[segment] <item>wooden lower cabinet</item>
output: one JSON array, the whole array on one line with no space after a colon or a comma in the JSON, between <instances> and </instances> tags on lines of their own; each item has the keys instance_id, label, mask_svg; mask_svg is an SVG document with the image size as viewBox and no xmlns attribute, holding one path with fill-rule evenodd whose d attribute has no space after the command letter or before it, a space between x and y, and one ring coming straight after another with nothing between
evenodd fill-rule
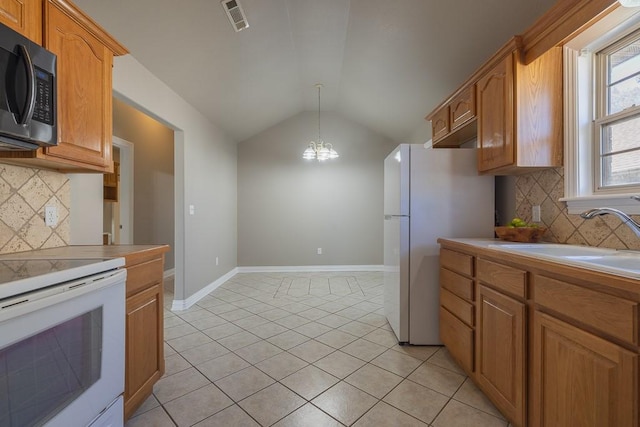
<instances>
[{"instance_id":1,"label":"wooden lower cabinet","mask_svg":"<svg viewBox=\"0 0 640 427\"><path fill-rule=\"evenodd\" d=\"M638 355L612 343L545 314L537 311L534 316L534 376L533 380L534 400L530 426L548 426L615 427L637 426L638 380Z\"/></svg>"},{"instance_id":2,"label":"wooden lower cabinet","mask_svg":"<svg viewBox=\"0 0 640 427\"><path fill-rule=\"evenodd\" d=\"M162 323L158 319L163 316L163 293L162 284L159 283L143 291L126 300L126 346L125 369L126 373L125 396L125 418L129 418L133 413L146 399L152 391L154 385L164 373L164 366L162 329Z\"/></svg>"},{"instance_id":3,"label":"wooden lower cabinet","mask_svg":"<svg viewBox=\"0 0 640 427\"><path fill-rule=\"evenodd\" d=\"M474 336L473 329L467 326L441 305L440 310L440 338L449 351L451 355L463 368L466 372L473 372L474 368Z\"/></svg>"},{"instance_id":4,"label":"wooden lower cabinet","mask_svg":"<svg viewBox=\"0 0 640 427\"><path fill-rule=\"evenodd\" d=\"M484 286L480 285L478 295L478 311L476 333L476 380L485 392L489 395L499 408L515 425L520 426L525 424L525 315L525 305L514 299L497 292Z\"/></svg>"},{"instance_id":5,"label":"wooden lower cabinet","mask_svg":"<svg viewBox=\"0 0 640 427\"><path fill-rule=\"evenodd\" d=\"M442 246L440 262L440 327L441 339L455 360L509 421L513 426L549 427L640 427L640 280L495 250L447 239L439 239Z\"/></svg>"},{"instance_id":6,"label":"wooden lower cabinet","mask_svg":"<svg viewBox=\"0 0 640 427\"><path fill-rule=\"evenodd\" d=\"M440 321L439 325L441 341L444 343L452 357L468 372L474 372L474 331L475 317L474 294L474 284L473 280L475 261L473 256L459 252L442 249L440 255Z\"/></svg>"},{"instance_id":7,"label":"wooden lower cabinet","mask_svg":"<svg viewBox=\"0 0 640 427\"><path fill-rule=\"evenodd\" d=\"M153 392L153 385L161 378L165 371L164 352L163 272L164 262L164 250L135 253L125 256L127 272L127 277L125 363L125 371L124 414L125 420L131 417L138 408Z\"/></svg>"}]
</instances>

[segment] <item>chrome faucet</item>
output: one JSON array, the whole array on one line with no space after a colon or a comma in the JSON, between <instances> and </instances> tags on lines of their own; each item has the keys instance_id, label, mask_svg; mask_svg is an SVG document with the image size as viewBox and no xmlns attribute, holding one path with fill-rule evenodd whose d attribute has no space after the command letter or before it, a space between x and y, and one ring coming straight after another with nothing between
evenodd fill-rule
<instances>
[{"instance_id":1,"label":"chrome faucet","mask_svg":"<svg viewBox=\"0 0 640 427\"><path fill-rule=\"evenodd\" d=\"M601 208L597 208L586 211L579 215L584 219L591 219L597 216L600 216L610 214L617 216L620 219L636 234L636 236L640 237L640 224L634 220L627 214L619 210L614 208L603 207ZM637 201L640 201L640 196L631 196L631 198Z\"/></svg>"}]
</instances>

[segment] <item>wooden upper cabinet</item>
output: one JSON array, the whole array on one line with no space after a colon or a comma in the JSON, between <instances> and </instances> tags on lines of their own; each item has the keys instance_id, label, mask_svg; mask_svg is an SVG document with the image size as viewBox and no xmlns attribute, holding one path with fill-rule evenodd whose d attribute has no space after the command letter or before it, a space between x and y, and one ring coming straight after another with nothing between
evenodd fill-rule
<instances>
[{"instance_id":1,"label":"wooden upper cabinet","mask_svg":"<svg viewBox=\"0 0 640 427\"><path fill-rule=\"evenodd\" d=\"M477 82L478 102L479 110L481 114L478 123L478 170L482 172L513 164L515 159L513 127L514 121L514 84L513 80L514 54L507 56L483 77Z\"/></svg>"},{"instance_id":2,"label":"wooden upper cabinet","mask_svg":"<svg viewBox=\"0 0 640 427\"><path fill-rule=\"evenodd\" d=\"M485 174L508 175L530 172L540 168L561 167L563 162L562 48L554 47L528 64L524 65L521 37L515 36L468 79L464 85L426 117L432 121L433 147L456 147L476 138L478 150L478 171ZM448 131L439 123L448 111Z\"/></svg>"},{"instance_id":3,"label":"wooden upper cabinet","mask_svg":"<svg viewBox=\"0 0 640 427\"><path fill-rule=\"evenodd\" d=\"M538 168L562 166L562 48L554 48L527 65L523 64L519 41L517 37L509 43L494 58L492 67L477 81L478 131L478 172L499 175L504 175L530 172Z\"/></svg>"},{"instance_id":4,"label":"wooden upper cabinet","mask_svg":"<svg viewBox=\"0 0 640 427\"><path fill-rule=\"evenodd\" d=\"M459 90L427 116L426 119L431 121L432 125L432 143L434 148L453 147L457 147L473 139L476 133L475 127L464 126L474 119L476 110L475 99L475 89L474 85L470 85Z\"/></svg>"},{"instance_id":5,"label":"wooden upper cabinet","mask_svg":"<svg viewBox=\"0 0 640 427\"><path fill-rule=\"evenodd\" d=\"M42 0L0 0L0 22L18 32L38 44L42 44Z\"/></svg>"},{"instance_id":6,"label":"wooden upper cabinet","mask_svg":"<svg viewBox=\"0 0 640 427\"><path fill-rule=\"evenodd\" d=\"M45 154L71 163L78 162L93 169L108 171L112 170L111 118L112 87L111 82L112 62L113 54L104 44L83 27L77 24L69 14L56 3L47 2L45 47L57 55L58 61L57 86L58 90L58 146L44 149Z\"/></svg>"},{"instance_id":7,"label":"wooden upper cabinet","mask_svg":"<svg viewBox=\"0 0 640 427\"><path fill-rule=\"evenodd\" d=\"M449 108L451 130L454 131L468 122L476 116L476 112L475 89L474 84L463 89L460 93L456 95L450 103Z\"/></svg>"},{"instance_id":8,"label":"wooden upper cabinet","mask_svg":"<svg viewBox=\"0 0 640 427\"><path fill-rule=\"evenodd\" d=\"M443 138L449 134L450 130L450 123L449 110L448 106L446 106L436 112L432 117L432 141L435 143Z\"/></svg>"},{"instance_id":9,"label":"wooden upper cabinet","mask_svg":"<svg viewBox=\"0 0 640 427\"><path fill-rule=\"evenodd\" d=\"M43 46L57 55L57 107L58 145L39 149L34 151L14 152L0 152L0 157L29 166L44 167L69 172L113 172L112 149L112 74L113 56L127 54L127 50L73 4L66 0L45 0L42 17L44 24Z\"/></svg>"}]
</instances>

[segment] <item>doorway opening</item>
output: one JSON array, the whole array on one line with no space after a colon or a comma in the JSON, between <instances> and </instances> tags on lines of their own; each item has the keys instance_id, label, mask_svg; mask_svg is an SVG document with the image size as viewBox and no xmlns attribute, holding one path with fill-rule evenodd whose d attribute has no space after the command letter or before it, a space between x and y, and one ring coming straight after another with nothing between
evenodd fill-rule
<instances>
[{"instance_id":1,"label":"doorway opening","mask_svg":"<svg viewBox=\"0 0 640 427\"><path fill-rule=\"evenodd\" d=\"M124 101L113 97L113 133L114 157L119 163L120 194L117 204L112 203L113 216L113 237L115 242L122 244L168 244L171 250L165 254L165 285L173 292L175 257L175 200L174 167L174 130ZM109 213L105 212L105 224Z\"/></svg>"},{"instance_id":2,"label":"doorway opening","mask_svg":"<svg viewBox=\"0 0 640 427\"><path fill-rule=\"evenodd\" d=\"M114 174L105 174L103 181L103 192L104 196L103 207L103 244L134 244L133 220L134 216L134 190L133 173L134 163L133 159L134 153L133 143L114 136L113 143Z\"/></svg>"}]
</instances>

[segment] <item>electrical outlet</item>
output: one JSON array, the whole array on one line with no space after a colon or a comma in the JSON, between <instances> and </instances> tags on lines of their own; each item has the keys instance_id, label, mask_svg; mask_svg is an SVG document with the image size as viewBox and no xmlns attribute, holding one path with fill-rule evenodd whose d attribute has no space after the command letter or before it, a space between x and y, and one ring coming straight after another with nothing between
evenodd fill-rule
<instances>
[{"instance_id":1,"label":"electrical outlet","mask_svg":"<svg viewBox=\"0 0 640 427\"><path fill-rule=\"evenodd\" d=\"M189 205L189 214L191 215L195 215L195 206L193 205Z\"/></svg>"},{"instance_id":2,"label":"electrical outlet","mask_svg":"<svg viewBox=\"0 0 640 427\"><path fill-rule=\"evenodd\" d=\"M541 220L541 206L539 205L535 205L533 206L532 207L532 222L540 222Z\"/></svg>"},{"instance_id":3,"label":"electrical outlet","mask_svg":"<svg viewBox=\"0 0 640 427\"><path fill-rule=\"evenodd\" d=\"M322 255L322 248L317 248L317 253L318 255Z\"/></svg>"},{"instance_id":4,"label":"electrical outlet","mask_svg":"<svg viewBox=\"0 0 640 427\"><path fill-rule=\"evenodd\" d=\"M55 206L46 206L44 210L45 220L45 225L50 227L54 227L56 226L58 222L58 218L57 207Z\"/></svg>"}]
</instances>

